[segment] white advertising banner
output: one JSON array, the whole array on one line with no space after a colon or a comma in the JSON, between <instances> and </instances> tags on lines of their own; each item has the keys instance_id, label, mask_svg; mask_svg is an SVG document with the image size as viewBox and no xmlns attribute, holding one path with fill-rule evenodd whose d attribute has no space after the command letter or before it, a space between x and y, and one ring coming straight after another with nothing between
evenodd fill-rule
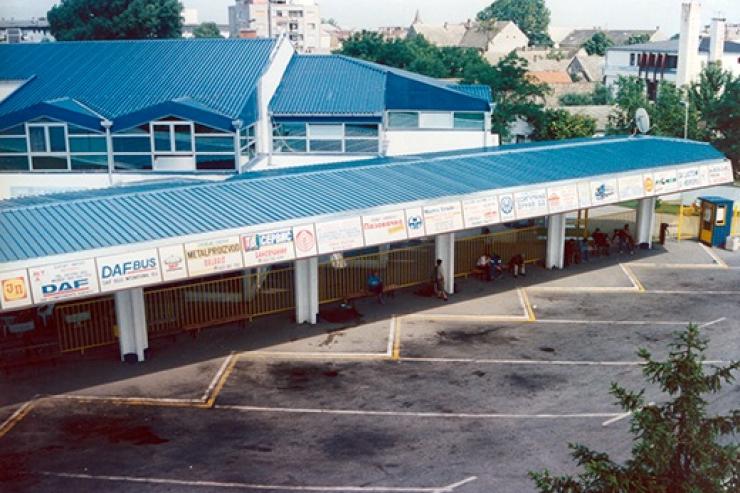
<instances>
[{"instance_id":1,"label":"white advertising banner","mask_svg":"<svg viewBox=\"0 0 740 493\"><path fill-rule=\"evenodd\" d=\"M412 239L426 236L424 218L422 208L418 207L416 208L410 208L406 209L405 214L406 225L408 234L408 238Z\"/></svg>"},{"instance_id":2,"label":"white advertising banner","mask_svg":"<svg viewBox=\"0 0 740 493\"><path fill-rule=\"evenodd\" d=\"M397 242L407 240L406 218L403 210L401 210L362 217L362 226L366 245L373 245Z\"/></svg>"},{"instance_id":3,"label":"white advertising banner","mask_svg":"<svg viewBox=\"0 0 740 493\"><path fill-rule=\"evenodd\" d=\"M51 303L61 300L97 294L99 290L95 262L92 258L32 268L29 271L34 303Z\"/></svg>"},{"instance_id":4,"label":"white advertising banner","mask_svg":"<svg viewBox=\"0 0 740 493\"><path fill-rule=\"evenodd\" d=\"M314 224L305 224L307 225L298 226L293 228L294 243L296 258L304 258L316 256L318 254Z\"/></svg>"},{"instance_id":5,"label":"white advertising banner","mask_svg":"<svg viewBox=\"0 0 740 493\"><path fill-rule=\"evenodd\" d=\"M708 182L708 177L705 169L699 167L687 168L677 170L678 189L685 190L707 186Z\"/></svg>"},{"instance_id":6,"label":"white advertising banner","mask_svg":"<svg viewBox=\"0 0 740 493\"><path fill-rule=\"evenodd\" d=\"M196 276L221 272L243 268L240 238L237 236L229 237L185 244L185 252L188 271L190 276Z\"/></svg>"},{"instance_id":7,"label":"white advertising banner","mask_svg":"<svg viewBox=\"0 0 740 493\"><path fill-rule=\"evenodd\" d=\"M186 278L188 275L185 258L185 253L183 245L173 245L158 248L162 277L163 281L168 282Z\"/></svg>"},{"instance_id":8,"label":"white advertising banner","mask_svg":"<svg viewBox=\"0 0 740 493\"><path fill-rule=\"evenodd\" d=\"M156 248L114 256L100 257L96 259L99 282L101 292L107 292L135 287L161 282L160 264Z\"/></svg>"},{"instance_id":9,"label":"white advertising banner","mask_svg":"<svg viewBox=\"0 0 740 493\"><path fill-rule=\"evenodd\" d=\"M655 189L655 195L659 195L671 193L678 191L678 187L677 174L675 169L669 169L671 170L657 171L653 172L653 177Z\"/></svg>"},{"instance_id":10,"label":"white advertising banner","mask_svg":"<svg viewBox=\"0 0 740 493\"><path fill-rule=\"evenodd\" d=\"M618 180L618 187L619 197L621 201L643 198L645 196L643 179L642 175L635 175L631 176L621 177Z\"/></svg>"},{"instance_id":11,"label":"white advertising banner","mask_svg":"<svg viewBox=\"0 0 740 493\"><path fill-rule=\"evenodd\" d=\"M515 220L516 216L514 210L514 198L512 194L503 194L498 197L499 201L499 210L502 223L503 222L507 222Z\"/></svg>"},{"instance_id":12,"label":"white advertising banner","mask_svg":"<svg viewBox=\"0 0 740 493\"><path fill-rule=\"evenodd\" d=\"M496 196L489 196L466 200L462 201L465 228L474 228L497 223L500 221L498 201Z\"/></svg>"},{"instance_id":13,"label":"white advertising banner","mask_svg":"<svg viewBox=\"0 0 740 493\"><path fill-rule=\"evenodd\" d=\"M32 304L31 292L26 269L17 270L0 273L0 286L2 290L2 294L0 297L0 306L3 310L18 308Z\"/></svg>"},{"instance_id":14,"label":"white advertising banner","mask_svg":"<svg viewBox=\"0 0 740 493\"><path fill-rule=\"evenodd\" d=\"M618 202L619 200L617 189L617 179L606 179L608 180L592 181L590 185L591 187L591 201L593 206L598 206Z\"/></svg>"},{"instance_id":15,"label":"white advertising banner","mask_svg":"<svg viewBox=\"0 0 740 493\"><path fill-rule=\"evenodd\" d=\"M722 163L707 166L708 181L710 185L714 185L728 183L733 181L733 171L730 162L727 161Z\"/></svg>"},{"instance_id":16,"label":"white advertising banner","mask_svg":"<svg viewBox=\"0 0 740 493\"><path fill-rule=\"evenodd\" d=\"M423 212L427 235L434 235L464 229L461 202L451 202L447 203L423 207Z\"/></svg>"},{"instance_id":17,"label":"white advertising banner","mask_svg":"<svg viewBox=\"0 0 740 493\"><path fill-rule=\"evenodd\" d=\"M644 192L646 196L651 196L655 195L655 184L653 174L649 173L650 174L643 174L643 186Z\"/></svg>"},{"instance_id":18,"label":"white advertising banner","mask_svg":"<svg viewBox=\"0 0 740 493\"><path fill-rule=\"evenodd\" d=\"M578 192L579 208L588 208L592 206L591 195L591 188L589 183L585 182L581 182L577 184Z\"/></svg>"},{"instance_id":19,"label":"white advertising banner","mask_svg":"<svg viewBox=\"0 0 740 493\"><path fill-rule=\"evenodd\" d=\"M242 235L241 238L243 253L244 266L248 267L278 263L294 260L295 256L293 231L291 227L267 232Z\"/></svg>"},{"instance_id":20,"label":"white advertising banner","mask_svg":"<svg viewBox=\"0 0 740 493\"><path fill-rule=\"evenodd\" d=\"M553 214L579 209L579 202L578 187L575 185L566 185L568 186L549 187L547 193L547 198L549 211Z\"/></svg>"},{"instance_id":21,"label":"white advertising banner","mask_svg":"<svg viewBox=\"0 0 740 493\"><path fill-rule=\"evenodd\" d=\"M324 254L360 248L364 247L362 227L360 216L351 218L316 224L316 230L318 249L319 254Z\"/></svg>"},{"instance_id":22,"label":"white advertising banner","mask_svg":"<svg viewBox=\"0 0 740 493\"><path fill-rule=\"evenodd\" d=\"M548 208L547 193L545 189L540 189L531 191L517 192L514 196L516 216L519 219L544 216L548 215Z\"/></svg>"}]
</instances>

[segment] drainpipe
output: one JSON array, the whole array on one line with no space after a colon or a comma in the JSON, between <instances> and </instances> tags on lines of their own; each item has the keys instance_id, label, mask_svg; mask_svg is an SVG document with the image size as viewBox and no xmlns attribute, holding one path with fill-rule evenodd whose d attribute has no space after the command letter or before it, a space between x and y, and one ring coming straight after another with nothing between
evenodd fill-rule
<instances>
[{"instance_id":1,"label":"drainpipe","mask_svg":"<svg viewBox=\"0 0 740 493\"><path fill-rule=\"evenodd\" d=\"M107 155L108 172L109 186L113 186L113 179L114 163L113 150L111 130L113 123L112 121L105 119L100 122L100 124L105 130L106 139Z\"/></svg>"}]
</instances>

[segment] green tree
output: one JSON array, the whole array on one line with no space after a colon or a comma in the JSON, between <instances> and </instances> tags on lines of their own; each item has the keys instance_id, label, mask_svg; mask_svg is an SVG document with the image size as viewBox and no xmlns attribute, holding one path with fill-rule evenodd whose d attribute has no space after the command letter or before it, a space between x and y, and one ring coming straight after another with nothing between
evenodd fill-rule
<instances>
[{"instance_id":1,"label":"green tree","mask_svg":"<svg viewBox=\"0 0 740 493\"><path fill-rule=\"evenodd\" d=\"M552 476L548 470L530 474L541 493L584 493L588 492L611 493L704 493L736 492L740 490L740 445L726 439L740 431L740 410L734 409L727 415L708 417L705 395L719 393L723 384L731 384L734 380L734 372L740 368L740 360L706 373L704 363L707 340L701 337L697 327L691 324L687 330L676 334L666 361L656 361L646 349L637 352L644 361L643 373L648 383L655 384L668 396L667 402L656 404L646 402L644 389L638 392L631 391L612 383L611 393L623 409L632 415L630 430L634 437L631 457L623 464L615 463L606 453L596 452L582 445L570 444L573 458L585 470L576 476Z\"/></svg>"},{"instance_id":2,"label":"green tree","mask_svg":"<svg viewBox=\"0 0 740 493\"><path fill-rule=\"evenodd\" d=\"M539 140L549 140L564 139L584 137L592 137L596 132L596 120L589 116L577 114L572 114L567 111L560 109L547 109L542 114L540 121L536 125L537 133L535 137Z\"/></svg>"},{"instance_id":3,"label":"green tree","mask_svg":"<svg viewBox=\"0 0 740 493\"><path fill-rule=\"evenodd\" d=\"M565 93L559 97L559 101L562 106L597 105L608 105L613 104L614 99L609 88L602 84L597 84L591 93Z\"/></svg>"},{"instance_id":4,"label":"green tree","mask_svg":"<svg viewBox=\"0 0 740 493\"><path fill-rule=\"evenodd\" d=\"M477 15L478 21L489 21L493 20L504 21L513 21L529 38L529 45L541 45L552 46L552 41L547 33L550 21L550 11L545 4L545 0L496 0L487 7L480 11Z\"/></svg>"},{"instance_id":5,"label":"green tree","mask_svg":"<svg viewBox=\"0 0 740 493\"><path fill-rule=\"evenodd\" d=\"M628 45L632 45L637 44L646 43L650 41L650 37L648 33L645 33L641 34L630 35L626 43Z\"/></svg>"},{"instance_id":6,"label":"green tree","mask_svg":"<svg viewBox=\"0 0 740 493\"><path fill-rule=\"evenodd\" d=\"M685 129L686 107L682 101L687 101L687 95L683 88L678 88L671 82L661 82L658 88L656 100L649 108L649 113L651 117L652 133L656 135L676 137L683 138ZM688 112L688 137L692 139L701 138L698 127L698 115L694 106L689 103Z\"/></svg>"},{"instance_id":7,"label":"green tree","mask_svg":"<svg viewBox=\"0 0 740 493\"><path fill-rule=\"evenodd\" d=\"M609 116L607 130L610 133L631 133L635 130L634 121L635 112L639 108L648 108L648 100L646 94L646 89L644 80L633 77L628 77L620 76L616 82L616 89L615 102L617 106Z\"/></svg>"},{"instance_id":8,"label":"green tree","mask_svg":"<svg viewBox=\"0 0 740 493\"><path fill-rule=\"evenodd\" d=\"M591 38L584 43L583 47L586 51L588 55L592 55L605 56L607 49L615 43L603 32L599 31L594 34Z\"/></svg>"},{"instance_id":9,"label":"green tree","mask_svg":"<svg viewBox=\"0 0 740 493\"><path fill-rule=\"evenodd\" d=\"M116 39L175 38L181 37L182 27L181 13L184 6L177 0L63 0L58 4L52 7L47 14L51 34L59 41L83 40Z\"/></svg>"},{"instance_id":10,"label":"green tree","mask_svg":"<svg viewBox=\"0 0 740 493\"><path fill-rule=\"evenodd\" d=\"M217 24L214 22L204 22L199 25L193 30L193 36L196 38L224 38L221 34Z\"/></svg>"},{"instance_id":11,"label":"green tree","mask_svg":"<svg viewBox=\"0 0 740 493\"><path fill-rule=\"evenodd\" d=\"M714 144L732 160L736 176L740 176L740 75L729 80L726 84L719 100L706 115L707 120L712 122L712 134L711 139Z\"/></svg>"}]
</instances>

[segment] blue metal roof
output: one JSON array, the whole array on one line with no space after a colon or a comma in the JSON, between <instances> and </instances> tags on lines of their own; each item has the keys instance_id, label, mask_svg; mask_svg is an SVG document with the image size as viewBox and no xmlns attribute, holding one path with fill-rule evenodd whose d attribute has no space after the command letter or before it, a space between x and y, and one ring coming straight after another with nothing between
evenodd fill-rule
<instances>
[{"instance_id":1,"label":"blue metal roof","mask_svg":"<svg viewBox=\"0 0 740 493\"><path fill-rule=\"evenodd\" d=\"M384 158L340 165L330 165L259 174L245 174L242 179L206 184L150 184L117 189L111 193L61 194L40 199L17 199L0 202L0 263L195 234L364 209L381 206L555 181L723 159L723 155L709 144L656 137L626 137L622 138L561 141L540 145L479 149L425 155Z\"/></svg>"},{"instance_id":2,"label":"blue metal roof","mask_svg":"<svg viewBox=\"0 0 740 493\"><path fill-rule=\"evenodd\" d=\"M292 60L278 89L271 102L271 112L276 116L313 115L371 116L380 117L386 109L416 109L490 111L490 87L452 84L406 71L340 55L296 55Z\"/></svg>"},{"instance_id":3,"label":"blue metal roof","mask_svg":"<svg viewBox=\"0 0 740 493\"><path fill-rule=\"evenodd\" d=\"M25 84L0 103L0 127L6 127L41 116L47 116L98 129L101 116L113 121L115 129L123 129L154 119L171 115L189 118L224 129L231 129L231 121L238 118L249 124L256 120L256 83L268 64L276 40L172 39L168 40L143 40L9 44L0 45L0 80L27 80Z\"/></svg>"}]
</instances>

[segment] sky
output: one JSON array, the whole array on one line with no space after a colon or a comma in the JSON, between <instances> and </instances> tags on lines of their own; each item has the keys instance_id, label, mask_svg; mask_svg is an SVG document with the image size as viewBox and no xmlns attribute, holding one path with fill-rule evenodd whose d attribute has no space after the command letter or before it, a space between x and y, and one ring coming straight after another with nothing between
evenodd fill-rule
<instances>
[{"instance_id":1,"label":"sky","mask_svg":"<svg viewBox=\"0 0 740 493\"><path fill-rule=\"evenodd\" d=\"M551 25L563 27L595 27L618 29L623 28L645 29L659 26L663 32L669 35L678 32L680 19L680 6L683 0L545 0L552 13ZM322 17L336 19L341 26L352 28L373 28L385 25L409 25L416 10L420 10L423 21L428 23L459 22L474 17L477 12L489 4L492 0L320 0ZM42 17L56 0L0 0L0 17ZM233 4L233 0L184 0L185 7L197 8L200 21L227 22L227 6ZM711 17L721 12L729 22L740 23L740 0L702 0L702 24L708 24Z\"/></svg>"}]
</instances>

